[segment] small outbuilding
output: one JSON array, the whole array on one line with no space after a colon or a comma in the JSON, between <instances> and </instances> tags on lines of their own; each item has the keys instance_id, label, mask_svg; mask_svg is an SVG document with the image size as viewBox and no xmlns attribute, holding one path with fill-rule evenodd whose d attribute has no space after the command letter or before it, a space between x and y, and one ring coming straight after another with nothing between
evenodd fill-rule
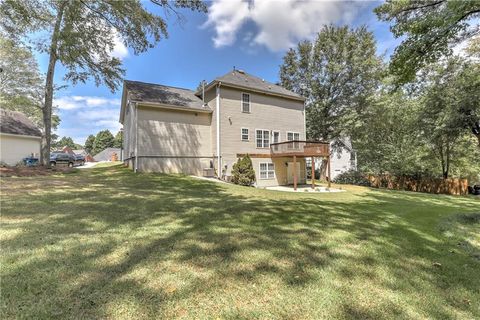
<instances>
[{"instance_id":1,"label":"small outbuilding","mask_svg":"<svg viewBox=\"0 0 480 320\"><path fill-rule=\"evenodd\" d=\"M0 109L0 162L9 165L15 165L21 161L26 157L40 157L41 147L41 138L42 134L39 128L21 112Z\"/></svg>"}]
</instances>

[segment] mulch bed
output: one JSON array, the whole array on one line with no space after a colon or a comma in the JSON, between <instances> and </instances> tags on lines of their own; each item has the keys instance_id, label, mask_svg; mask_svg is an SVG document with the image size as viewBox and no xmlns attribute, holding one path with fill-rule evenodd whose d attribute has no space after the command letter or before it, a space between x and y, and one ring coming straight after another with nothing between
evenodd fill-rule
<instances>
[{"instance_id":1,"label":"mulch bed","mask_svg":"<svg viewBox=\"0 0 480 320\"><path fill-rule=\"evenodd\" d=\"M58 173L64 173L71 172L74 168L64 167L57 167L48 169L48 168L42 166L30 167L14 166L16 167L0 167L0 177L12 177L14 176L19 177L42 176L50 175Z\"/></svg>"}]
</instances>

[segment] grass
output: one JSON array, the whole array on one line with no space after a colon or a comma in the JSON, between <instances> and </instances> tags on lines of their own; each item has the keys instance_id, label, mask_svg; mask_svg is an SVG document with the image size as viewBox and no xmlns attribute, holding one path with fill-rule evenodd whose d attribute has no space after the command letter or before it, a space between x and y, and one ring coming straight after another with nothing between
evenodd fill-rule
<instances>
[{"instance_id":1,"label":"grass","mask_svg":"<svg viewBox=\"0 0 480 320\"><path fill-rule=\"evenodd\" d=\"M480 262L469 248L457 244L463 241L477 247L480 226L475 219L461 219L456 217L480 212L479 198L399 192L346 186L347 192L334 194L284 193L209 182L184 176L152 174L135 174L119 166L106 166L57 176L2 179L1 215L1 319L22 318L100 318L123 319L130 318L315 319L371 319L480 318Z\"/></svg>"}]
</instances>

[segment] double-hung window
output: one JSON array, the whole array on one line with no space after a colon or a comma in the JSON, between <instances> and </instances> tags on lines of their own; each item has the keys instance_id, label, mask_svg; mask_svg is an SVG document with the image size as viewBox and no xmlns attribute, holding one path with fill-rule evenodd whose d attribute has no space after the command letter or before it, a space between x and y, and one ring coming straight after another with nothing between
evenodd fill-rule
<instances>
[{"instance_id":1,"label":"double-hung window","mask_svg":"<svg viewBox=\"0 0 480 320\"><path fill-rule=\"evenodd\" d=\"M260 179L273 179L275 178L275 174L274 165L273 163L260 163Z\"/></svg>"},{"instance_id":2,"label":"double-hung window","mask_svg":"<svg viewBox=\"0 0 480 320\"><path fill-rule=\"evenodd\" d=\"M270 144L270 131L268 130L256 130L256 147L259 148L268 148Z\"/></svg>"},{"instance_id":3,"label":"double-hung window","mask_svg":"<svg viewBox=\"0 0 480 320\"><path fill-rule=\"evenodd\" d=\"M246 93L242 93L242 112L246 113L250 113L251 110L250 105L250 94Z\"/></svg>"},{"instance_id":4,"label":"double-hung window","mask_svg":"<svg viewBox=\"0 0 480 320\"><path fill-rule=\"evenodd\" d=\"M300 140L300 133L298 132L287 132L287 141L298 141ZM290 144L288 144L288 148L293 149L291 148L298 149L299 147L299 143L297 142L296 143Z\"/></svg>"},{"instance_id":5,"label":"double-hung window","mask_svg":"<svg viewBox=\"0 0 480 320\"><path fill-rule=\"evenodd\" d=\"M249 129L247 128L241 128L241 141L249 141Z\"/></svg>"}]
</instances>

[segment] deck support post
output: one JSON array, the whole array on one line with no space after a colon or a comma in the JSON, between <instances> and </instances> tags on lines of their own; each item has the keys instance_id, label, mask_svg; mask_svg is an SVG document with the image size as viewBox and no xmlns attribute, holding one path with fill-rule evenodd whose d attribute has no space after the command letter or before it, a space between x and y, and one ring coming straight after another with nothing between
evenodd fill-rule
<instances>
[{"instance_id":1,"label":"deck support post","mask_svg":"<svg viewBox=\"0 0 480 320\"><path fill-rule=\"evenodd\" d=\"M330 154L327 159L328 159L328 188L332 187L331 186L331 169Z\"/></svg>"},{"instance_id":2,"label":"deck support post","mask_svg":"<svg viewBox=\"0 0 480 320\"><path fill-rule=\"evenodd\" d=\"M312 182L311 186L313 190L315 187L315 165L314 158L312 155L311 160L312 163L311 168L311 184Z\"/></svg>"},{"instance_id":3,"label":"deck support post","mask_svg":"<svg viewBox=\"0 0 480 320\"><path fill-rule=\"evenodd\" d=\"M297 175L296 166L297 164L296 159L296 155L294 155L293 158L293 171L294 185L294 189L296 192L297 188Z\"/></svg>"}]
</instances>

